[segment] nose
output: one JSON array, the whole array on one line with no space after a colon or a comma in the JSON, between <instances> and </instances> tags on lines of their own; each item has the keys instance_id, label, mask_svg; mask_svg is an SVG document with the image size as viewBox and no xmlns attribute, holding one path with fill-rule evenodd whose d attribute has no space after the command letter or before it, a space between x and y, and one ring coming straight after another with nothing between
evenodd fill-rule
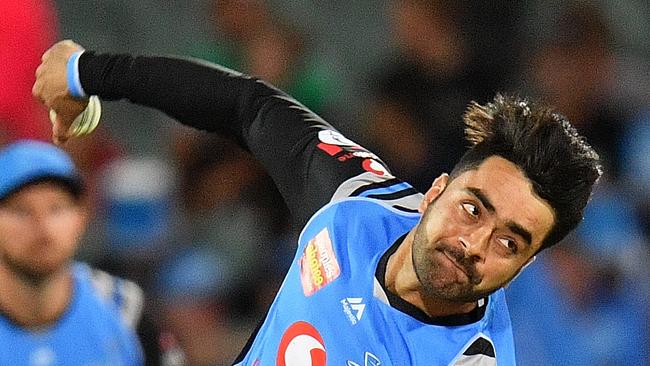
<instances>
[{"instance_id":1,"label":"nose","mask_svg":"<svg viewBox=\"0 0 650 366\"><path fill-rule=\"evenodd\" d=\"M43 221L41 217L36 217L32 216L31 225L30 230L35 239L41 242L47 240L49 230L48 229L45 222Z\"/></svg>"},{"instance_id":2,"label":"nose","mask_svg":"<svg viewBox=\"0 0 650 366\"><path fill-rule=\"evenodd\" d=\"M31 214L32 220L31 230L34 236L38 238L39 241L45 241L49 240L52 236L52 232L56 229L55 224L51 218L47 214L39 212L36 212Z\"/></svg>"},{"instance_id":3,"label":"nose","mask_svg":"<svg viewBox=\"0 0 650 366\"><path fill-rule=\"evenodd\" d=\"M486 229L478 229L467 235L461 236L458 237L459 242L465 250L467 256L471 258L476 262L482 262L485 258L489 243L490 238L492 233L490 229L484 228Z\"/></svg>"}]
</instances>

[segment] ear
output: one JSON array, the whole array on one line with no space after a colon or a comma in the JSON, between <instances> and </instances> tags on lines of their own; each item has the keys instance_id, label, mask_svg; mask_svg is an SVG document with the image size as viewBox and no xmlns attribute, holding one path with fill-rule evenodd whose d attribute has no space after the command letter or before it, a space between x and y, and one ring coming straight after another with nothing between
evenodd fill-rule
<instances>
[{"instance_id":1,"label":"ear","mask_svg":"<svg viewBox=\"0 0 650 366\"><path fill-rule=\"evenodd\" d=\"M424 197L419 206L418 211L423 214L426 210L429 205L443 192L447 185L449 179L449 175L447 173L443 173L433 181L431 188L424 194Z\"/></svg>"},{"instance_id":2,"label":"ear","mask_svg":"<svg viewBox=\"0 0 650 366\"><path fill-rule=\"evenodd\" d=\"M532 257L527 260L527 261L518 271L513 277L511 280L506 283L503 287L506 288L522 273L524 269L525 269L536 260L536 256L532 256Z\"/></svg>"}]
</instances>

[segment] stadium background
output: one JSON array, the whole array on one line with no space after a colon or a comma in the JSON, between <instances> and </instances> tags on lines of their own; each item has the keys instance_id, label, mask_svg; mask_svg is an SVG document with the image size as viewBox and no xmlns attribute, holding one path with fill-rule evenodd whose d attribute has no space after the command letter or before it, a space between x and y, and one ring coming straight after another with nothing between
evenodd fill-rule
<instances>
[{"instance_id":1,"label":"stadium background","mask_svg":"<svg viewBox=\"0 0 650 366\"><path fill-rule=\"evenodd\" d=\"M340 128L347 136L380 154L396 174L423 190L437 174L449 169L463 150L460 118L468 101L486 102L498 91L534 96L559 107L605 158L607 171L587 211L584 224L562 245L543 254L508 290L520 365L609 365L613 364L650 365L650 266L650 33L650 4L646 1L569 1L533 0L519 1L369 0L364 2L288 0L263 1L155 0L14 0L0 2L1 41L0 141L5 142L25 137L48 139L47 113L29 97L34 70L43 51L56 40L70 38L90 49L115 52L187 55L206 59L269 79ZM148 293L148 311L160 329L175 334L191 365L224 365L231 361L270 302L291 259L297 233L271 181L245 153L226 141L179 126L161 113L120 103L104 103L103 123L96 133L67 147L84 172L90 188L89 203L95 215L78 257L137 281Z\"/></svg>"}]
</instances>

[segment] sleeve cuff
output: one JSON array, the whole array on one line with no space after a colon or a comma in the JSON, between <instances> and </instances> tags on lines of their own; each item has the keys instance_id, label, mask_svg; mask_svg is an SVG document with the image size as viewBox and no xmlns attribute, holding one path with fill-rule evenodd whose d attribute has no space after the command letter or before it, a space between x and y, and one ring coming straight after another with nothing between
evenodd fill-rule
<instances>
[{"instance_id":1,"label":"sleeve cuff","mask_svg":"<svg viewBox=\"0 0 650 366\"><path fill-rule=\"evenodd\" d=\"M85 51L81 50L83 51L78 51L72 54L68 60L67 65L67 87L69 92L73 97L80 98L87 98L88 96L83 89L80 81L78 64L80 56Z\"/></svg>"}]
</instances>

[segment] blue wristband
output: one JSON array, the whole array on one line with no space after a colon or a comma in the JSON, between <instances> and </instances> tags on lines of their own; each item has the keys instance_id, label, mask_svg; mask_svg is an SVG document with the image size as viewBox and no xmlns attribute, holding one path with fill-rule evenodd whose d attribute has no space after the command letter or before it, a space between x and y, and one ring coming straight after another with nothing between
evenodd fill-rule
<instances>
[{"instance_id":1,"label":"blue wristband","mask_svg":"<svg viewBox=\"0 0 650 366\"><path fill-rule=\"evenodd\" d=\"M79 75L78 64L79 58L84 51L78 51L72 54L68 60L67 65L67 85L69 93L74 97L79 98L86 98L88 97L81 85Z\"/></svg>"}]
</instances>

